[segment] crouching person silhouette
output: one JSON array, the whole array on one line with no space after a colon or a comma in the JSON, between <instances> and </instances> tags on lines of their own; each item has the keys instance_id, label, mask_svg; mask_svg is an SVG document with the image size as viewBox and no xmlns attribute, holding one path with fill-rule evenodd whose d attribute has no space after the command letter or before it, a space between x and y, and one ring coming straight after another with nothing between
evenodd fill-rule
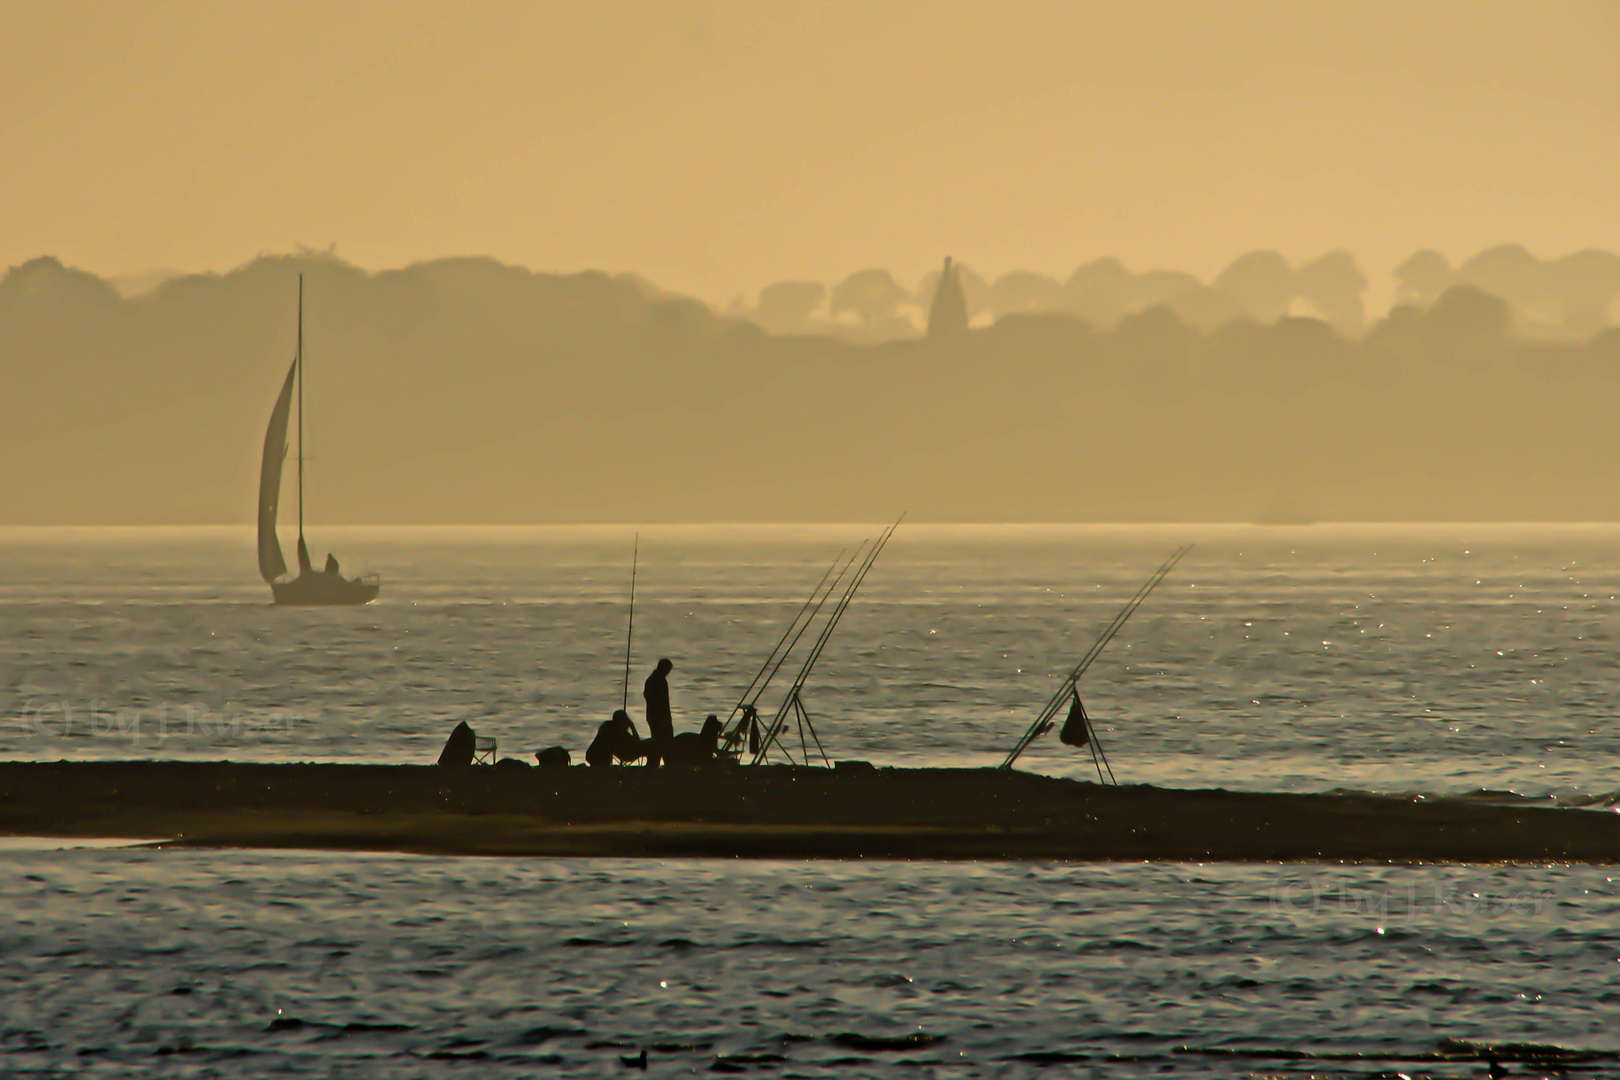
<instances>
[{"instance_id":1,"label":"crouching person silhouette","mask_svg":"<svg viewBox=\"0 0 1620 1080\"><path fill-rule=\"evenodd\" d=\"M666 759L669 764L698 765L714 764L719 758L719 737L724 727L716 715L711 714L706 719L700 732L684 732L674 736L670 744Z\"/></svg>"},{"instance_id":2,"label":"crouching person silhouette","mask_svg":"<svg viewBox=\"0 0 1620 1080\"><path fill-rule=\"evenodd\" d=\"M616 760L625 764L643 756L645 746L628 714L623 710L616 710L610 720L601 724L595 737L586 752L586 762L593 767L607 767Z\"/></svg>"}]
</instances>

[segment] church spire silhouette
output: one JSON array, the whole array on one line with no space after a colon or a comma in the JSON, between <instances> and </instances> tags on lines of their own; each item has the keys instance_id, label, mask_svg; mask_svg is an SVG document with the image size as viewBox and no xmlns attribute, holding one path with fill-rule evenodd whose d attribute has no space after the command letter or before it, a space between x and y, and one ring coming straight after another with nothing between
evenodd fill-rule
<instances>
[{"instance_id":1,"label":"church spire silhouette","mask_svg":"<svg viewBox=\"0 0 1620 1080\"><path fill-rule=\"evenodd\" d=\"M931 339L956 336L966 333L968 326L968 317L966 303L959 276L959 270L947 255L931 304L925 336Z\"/></svg>"}]
</instances>

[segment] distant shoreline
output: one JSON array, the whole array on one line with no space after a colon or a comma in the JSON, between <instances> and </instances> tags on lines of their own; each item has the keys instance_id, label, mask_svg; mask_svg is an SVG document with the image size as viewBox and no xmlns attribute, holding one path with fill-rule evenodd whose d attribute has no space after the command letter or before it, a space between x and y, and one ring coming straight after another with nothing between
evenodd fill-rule
<instances>
[{"instance_id":1,"label":"distant shoreline","mask_svg":"<svg viewBox=\"0 0 1620 1080\"><path fill-rule=\"evenodd\" d=\"M440 855L583 857L1256 862L1620 863L1620 814L1360 794L1304 795L1097 785L996 769L828 769L780 766L708 769L524 768L134 761L130 762L0 762L0 836L125 837L172 846L384 851Z\"/></svg>"},{"instance_id":2,"label":"distant shoreline","mask_svg":"<svg viewBox=\"0 0 1620 1080\"><path fill-rule=\"evenodd\" d=\"M901 536L912 538L943 534L962 536L976 534L1126 534L1194 536L1198 533L1281 535L1291 533L1322 535L1337 532L1375 536L1388 533L1449 535L1463 530L1521 530L1532 533L1620 531L1620 520L1365 520L1278 522L1202 520L1182 521L914 521L908 518ZM321 532L345 536L374 536L413 539L510 538L521 539L546 535L614 538L637 531L681 538L723 533L789 539L870 530L885 523L875 518L869 521L744 521L510 522L321 524ZM218 538L251 542L255 526L250 522L230 523L153 524L0 524L0 542L37 539L91 539Z\"/></svg>"}]
</instances>

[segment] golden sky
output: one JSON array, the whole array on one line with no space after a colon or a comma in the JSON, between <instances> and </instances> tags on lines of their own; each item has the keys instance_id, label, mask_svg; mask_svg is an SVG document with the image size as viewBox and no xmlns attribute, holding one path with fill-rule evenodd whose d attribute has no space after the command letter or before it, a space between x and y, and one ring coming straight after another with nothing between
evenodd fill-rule
<instances>
[{"instance_id":1,"label":"golden sky","mask_svg":"<svg viewBox=\"0 0 1620 1080\"><path fill-rule=\"evenodd\" d=\"M1416 247L1433 246L1457 260L1495 242L1521 241L1542 257L1620 244L1620 2L1482 0L1006 3L722 0L231 2L9 0L0 5L0 266L45 253L109 276L161 268L225 270L256 255L310 244L375 269L443 255L486 254L541 270L638 270L662 285L720 302L782 278L834 281L861 267L886 266L912 281L949 252L992 276L1016 267L1060 275L1101 254L1210 275L1243 251L1271 247L1296 260L1347 247L1376 279Z\"/></svg>"}]
</instances>

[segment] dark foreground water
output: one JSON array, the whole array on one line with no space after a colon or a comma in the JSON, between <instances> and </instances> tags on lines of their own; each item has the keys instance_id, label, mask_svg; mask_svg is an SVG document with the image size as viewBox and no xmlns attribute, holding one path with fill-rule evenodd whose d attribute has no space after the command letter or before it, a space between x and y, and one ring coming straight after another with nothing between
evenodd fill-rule
<instances>
[{"instance_id":1,"label":"dark foreground water","mask_svg":"<svg viewBox=\"0 0 1620 1080\"><path fill-rule=\"evenodd\" d=\"M1620 913L1611 869L1556 867L1122 866L476 860L328 854L75 849L17 843L0 853L0 1071L24 1075L349 1076L634 1075L620 1060L648 1050L648 1075L743 1071L776 1076L1317 1075L1485 1076L1487 1065L1450 1054L1471 1044L1538 1043L1603 1052L1564 1074L1620 1076ZM1613 652L1620 590L1620 529L1453 527L1426 529L902 529L805 694L830 755L898 764L993 764L1059 675L1166 552L1183 539L1201 543L1086 678L1087 700L1120 778L1166 784L1323 791L1344 787L1543 799L1603 808L1618 787ZM385 577L383 602L359 611L280 611L267 607L244 532L0 532L0 623L10 658L0 690L0 757L426 761L461 717L516 755L556 742L578 750L619 696L630 534L608 530L334 531L314 541ZM663 530L643 532L634 663L637 681L659 654L672 656L678 725L724 710L826 561L867 529ZM1090 767L1048 738L1023 764L1078 776Z\"/></svg>"},{"instance_id":2,"label":"dark foreground water","mask_svg":"<svg viewBox=\"0 0 1620 1080\"><path fill-rule=\"evenodd\" d=\"M1448 1075L1482 1075L1483 1066L1427 1061L1445 1039L1616 1048L1620 918L1612 871L1577 869L851 864L434 859L413 857L105 850L10 853L0 863L7 908L0 986L6 1068L19 1073L408 1076L623 1075L622 1058L648 1048L651 1076L733 1069L793 1076L1061 1076L1093 1064L1111 1075ZM1283 1050L1336 1057L1288 1061L1243 1052ZM1574 1075L1620 1075L1610 1059L1575 1068Z\"/></svg>"}]
</instances>

